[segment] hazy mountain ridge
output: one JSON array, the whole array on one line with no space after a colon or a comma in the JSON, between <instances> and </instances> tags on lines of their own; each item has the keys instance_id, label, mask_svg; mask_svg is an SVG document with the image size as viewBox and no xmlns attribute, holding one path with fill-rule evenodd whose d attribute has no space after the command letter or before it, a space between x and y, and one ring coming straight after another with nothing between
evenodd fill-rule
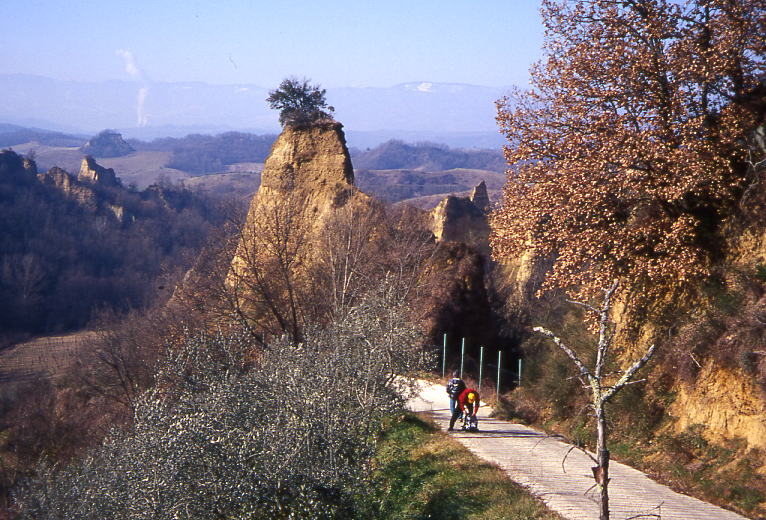
<instances>
[{"instance_id":1,"label":"hazy mountain ridge","mask_svg":"<svg viewBox=\"0 0 766 520\"><path fill-rule=\"evenodd\" d=\"M42 144L50 146L72 147L79 146L84 142L86 138L82 136L77 136L55 131L36 128L30 128L12 124L0 123L0 147L4 148L33 141Z\"/></svg>"},{"instance_id":2,"label":"hazy mountain ridge","mask_svg":"<svg viewBox=\"0 0 766 520\"><path fill-rule=\"evenodd\" d=\"M432 171L460 168L479 169L504 172L507 166L502 153L495 150L468 150L451 148L446 145L428 142L412 144L399 140L391 140L365 152L356 150L351 152L356 170L367 170L416 169Z\"/></svg>"},{"instance_id":3,"label":"hazy mountain ridge","mask_svg":"<svg viewBox=\"0 0 766 520\"><path fill-rule=\"evenodd\" d=\"M102 128L116 128L127 137L153 138L162 135L181 135L191 133L218 133L229 130L245 130L256 133L273 133L278 129L277 114L269 109L265 102L269 89L258 85L214 85L202 83L155 83L132 81L76 82L22 74L0 74L0 119L19 125L53 128L59 131L94 133ZM494 101L505 94L509 88L423 82L414 82L388 87L345 87L328 89L327 99L336 109L335 116L344 123L351 146L370 146L398 136L413 140L437 140L464 146L502 146L502 139L496 130Z\"/></svg>"}]
</instances>

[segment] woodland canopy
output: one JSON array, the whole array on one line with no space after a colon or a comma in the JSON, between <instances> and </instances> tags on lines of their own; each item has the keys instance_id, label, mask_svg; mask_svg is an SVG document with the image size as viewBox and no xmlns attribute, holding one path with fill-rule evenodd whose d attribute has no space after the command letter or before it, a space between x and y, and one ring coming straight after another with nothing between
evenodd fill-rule
<instances>
[{"instance_id":1,"label":"woodland canopy","mask_svg":"<svg viewBox=\"0 0 766 520\"><path fill-rule=\"evenodd\" d=\"M532 88L498 102L498 122L509 143L504 153L513 173L505 188L502 206L493 216L492 247L498 257L513 257L531 249L539 256L556 258L546 287L578 288L585 293L607 286L615 277L626 276L656 288L681 285L707 274L714 252L720 248L722 228L747 184L757 180L753 151L748 146L748 134L763 122L766 64L766 1L684 0L578 1L544 0L542 11L546 31L545 58L532 68Z\"/></svg>"}]
</instances>

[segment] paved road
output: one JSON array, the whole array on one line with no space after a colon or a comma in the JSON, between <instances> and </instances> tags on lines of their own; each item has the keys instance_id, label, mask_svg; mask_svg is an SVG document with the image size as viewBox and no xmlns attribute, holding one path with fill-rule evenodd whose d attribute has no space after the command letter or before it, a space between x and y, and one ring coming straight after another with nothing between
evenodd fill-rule
<instances>
[{"instance_id":1,"label":"paved road","mask_svg":"<svg viewBox=\"0 0 766 520\"><path fill-rule=\"evenodd\" d=\"M591 467L595 465L586 455L578 450L570 451L571 445L526 426L488 418L491 408L483 407L479 410L479 433L452 432L452 436L480 457L496 464L506 471L512 479L526 487L545 502L547 506L567 519L578 520L598 520L598 502ZM610 510L612 520L636 518L671 520L743 520L745 517L679 493L655 482L639 471L613 461L610 465ZM419 395L409 401L411 410L429 412L438 425L446 429L449 421L449 402L443 386L422 382Z\"/></svg>"}]
</instances>

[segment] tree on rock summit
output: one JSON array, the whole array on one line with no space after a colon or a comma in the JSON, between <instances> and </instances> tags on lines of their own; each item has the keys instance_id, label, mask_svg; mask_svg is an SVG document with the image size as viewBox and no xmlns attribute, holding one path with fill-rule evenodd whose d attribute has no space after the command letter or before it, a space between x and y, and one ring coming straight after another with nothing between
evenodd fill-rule
<instances>
[{"instance_id":1,"label":"tree on rock summit","mask_svg":"<svg viewBox=\"0 0 766 520\"><path fill-rule=\"evenodd\" d=\"M325 98L326 90L317 85L311 85L308 79L286 78L277 89L270 91L267 99L270 108L280 110L279 120L281 125L298 125L311 124L324 119L332 119L330 112L334 112L334 107L328 105Z\"/></svg>"}]
</instances>

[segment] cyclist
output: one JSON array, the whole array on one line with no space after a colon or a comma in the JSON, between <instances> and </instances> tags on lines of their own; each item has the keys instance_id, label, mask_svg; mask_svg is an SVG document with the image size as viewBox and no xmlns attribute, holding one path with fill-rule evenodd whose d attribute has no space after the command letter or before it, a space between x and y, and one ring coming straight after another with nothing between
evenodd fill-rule
<instances>
[{"instance_id":1,"label":"cyclist","mask_svg":"<svg viewBox=\"0 0 766 520\"><path fill-rule=\"evenodd\" d=\"M474 389L470 388L466 388L458 397L458 405L452 415L448 431L453 431L456 420L465 412L470 424L475 425L476 423L476 414L479 408L480 397L478 392Z\"/></svg>"}]
</instances>

